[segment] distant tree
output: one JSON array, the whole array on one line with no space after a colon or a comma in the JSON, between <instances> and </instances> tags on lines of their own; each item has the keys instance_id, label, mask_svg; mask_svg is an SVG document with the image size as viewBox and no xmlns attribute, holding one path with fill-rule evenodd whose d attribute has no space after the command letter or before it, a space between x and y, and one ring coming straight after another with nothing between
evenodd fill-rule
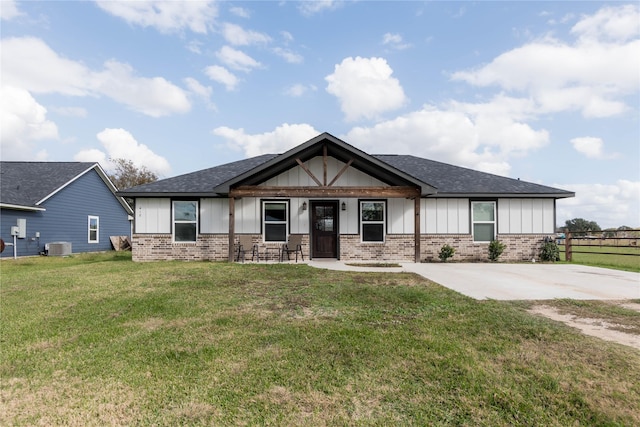
<instances>
[{"instance_id":1,"label":"distant tree","mask_svg":"<svg viewBox=\"0 0 640 427\"><path fill-rule=\"evenodd\" d=\"M565 221L565 231L574 232L572 233L579 232L584 232L601 231L600 226L594 221L589 221L582 218L573 218L575 219Z\"/></svg>"},{"instance_id":2,"label":"distant tree","mask_svg":"<svg viewBox=\"0 0 640 427\"><path fill-rule=\"evenodd\" d=\"M110 160L115 164L115 172L108 175L113 184L120 190L156 181L158 180L158 176L153 172L144 166L138 167L130 160L120 158Z\"/></svg>"}]
</instances>

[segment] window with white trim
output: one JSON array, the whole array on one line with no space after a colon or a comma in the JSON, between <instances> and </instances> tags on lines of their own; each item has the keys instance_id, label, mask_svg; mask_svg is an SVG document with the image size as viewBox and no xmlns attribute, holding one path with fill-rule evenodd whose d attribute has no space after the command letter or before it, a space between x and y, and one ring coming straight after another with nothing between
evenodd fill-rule
<instances>
[{"instance_id":1,"label":"window with white trim","mask_svg":"<svg viewBox=\"0 0 640 427\"><path fill-rule=\"evenodd\" d=\"M198 201L173 201L173 225L172 229L174 242L196 242L197 230Z\"/></svg>"},{"instance_id":2,"label":"window with white trim","mask_svg":"<svg viewBox=\"0 0 640 427\"><path fill-rule=\"evenodd\" d=\"M88 243L99 243L99 216L88 216Z\"/></svg>"},{"instance_id":3,"label":"window with white trim","mask_svg":"<svg viewBox=\"0 0 640 427\"><path fill-rule=\"evenodd\" d=\"M384 201L360 201L360 232L362 242L385 242L386 219L385 206L386 205Z\"/></svg>"},{"instance_id":4,"label":"window with white trim","mask_svg":"<svg viewBox=\"0 0 640 427\"><path fill-rule=\"evenodd\" d=\"M496 203L492 201L471 202L472 210L472 229L474 242L490 242L495 240L496 232Z\"/></svg>"},{"instance_id":5,"label":"window with white trim","mask_svg":"<svg viewBox=\"0 0 640 427\"><path fill-rule=\"evenodd\" d=\"M288 202L284 201L265 201L263 204L263 240L266 242L276 242L285 243L287 240L288 220Z\"/></svg>"}]
</instances>

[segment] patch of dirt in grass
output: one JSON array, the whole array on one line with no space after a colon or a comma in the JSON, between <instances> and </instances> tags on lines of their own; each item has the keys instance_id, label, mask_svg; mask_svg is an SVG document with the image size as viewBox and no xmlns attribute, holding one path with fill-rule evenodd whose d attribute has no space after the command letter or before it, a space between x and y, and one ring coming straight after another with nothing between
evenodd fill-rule
<instances>
[{"instance_id":1,"label":"patch of dirt in grass","mask_svg":"<svg viewBox=\"0 0 640 427\"><path fill-rule=\"evenodd\" d=\"M4 379L0 392L0 425L57 425L76 426L99 425L135 425L137 421L137 402L144 397L134 392L123 384L91 381L68 377L64 372L55 372L53 378L47 379L41 384L36 381L19 378Z\"/></svg>"},{"instance_id":2,"label":"patch of dirt in grass","mask_svg":"<svg viewBox=\"0 0 640 427\"><path fill-rule=\"evenodd\" d=\"M604 319L598 318L583 317L572 314L563 313L557 308L546 305L538 305L531 308L529 312L547 317L553 320L562 322L572 327L579 329L582 333L635 348L640 350L640 335L623 331L626 329L633 329L617 323L612 323ZM632 308L627 304L623 304L627 308ZM640 306L640 304L633 304L633 306Z\"/></svg>"}]
</instances>

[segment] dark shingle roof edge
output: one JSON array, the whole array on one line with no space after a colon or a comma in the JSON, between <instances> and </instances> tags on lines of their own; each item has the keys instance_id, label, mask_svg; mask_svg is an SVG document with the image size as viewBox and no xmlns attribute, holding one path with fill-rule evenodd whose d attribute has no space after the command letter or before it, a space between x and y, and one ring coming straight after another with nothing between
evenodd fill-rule
<instances>
[{"instance_id":1,"label":"dark shingle roof edge","mask_svg":"<svg viewBox=\"0 0 640 427\"><path fill-rule=\"evenodd\" d=\"M371 156L394 168L407 174L424 183L437 189L437 193L426 197L543 197L562 198L575 196L574 192L497 175L409 155L373 155ZM280 155L274 154L267 154L165 179L120 191L116 194L125 197L221 197L213 189L218 186L268 162L273 161Z\"/></svg>"}]
</instances>

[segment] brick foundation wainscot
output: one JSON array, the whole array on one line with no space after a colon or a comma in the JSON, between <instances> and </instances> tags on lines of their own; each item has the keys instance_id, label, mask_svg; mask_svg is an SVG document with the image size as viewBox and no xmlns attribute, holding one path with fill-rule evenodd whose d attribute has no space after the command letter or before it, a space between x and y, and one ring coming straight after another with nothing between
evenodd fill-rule
<instances>
[{"instance_id":1,"label":"brick foundation wainscot","mask_svg":"<svg viewBox=\"0 0 640 427\"><path fill-rule=\"evenodd\" d=\"M360 235L347 235L343 234L339 236L340 242L340 257L341 261L372 261L383 262L392 261L413 262L415 254L414 239L413 235L386 234L384 243L362 242Z\"/></svg>"},{"instance_id":2,"label":"brick foundation wainscot","mask_svg":"<svg viewBox=\"0 0 640 427\"><path fill-rule=\"evenodd\" d=\"M464 234L462 235L421 235L421 260L424 262L441 262L438 256L443 245L448 244L457 250L449 262L488 262L488 243L475 243L471 235ZM550 236L545 234L523 234L519 235L498 235L497 239L506 245L504 251L497 261L516 262L526 261L530 262L534 259L539 262L541 249L544 243L544 238Z\"/></svg>"},{"instance_id":3,"label":"brick foundation wainscot","mask_svg":"<svg viewBox=\"0 0 640 427\"><path fill-rule=\"evenodd\" d=\"M133 261L183 260L186 261L223 261L228 260L228 236L225 234L212 234L198 235L196 243L173 243L171 234L134 234L132 240L132 251Z\"/></svg>"}]
</instances>

